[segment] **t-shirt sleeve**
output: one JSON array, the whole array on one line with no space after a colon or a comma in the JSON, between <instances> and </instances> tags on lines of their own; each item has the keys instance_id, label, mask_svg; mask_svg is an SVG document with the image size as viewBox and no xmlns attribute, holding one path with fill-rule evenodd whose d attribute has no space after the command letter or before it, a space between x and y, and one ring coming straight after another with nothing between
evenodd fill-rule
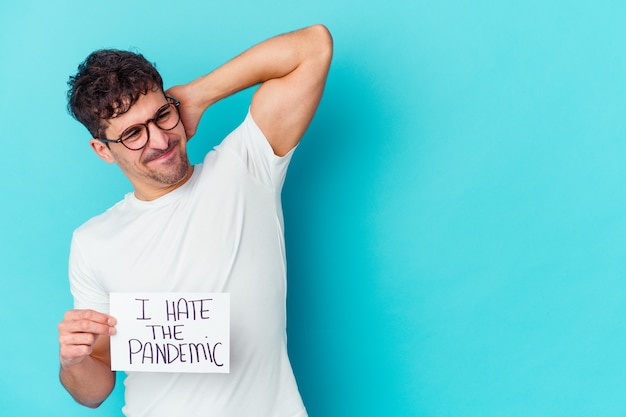
<instances>
[{"instance_id":1,"label":"t-shirt sleeve","mask_svg":"<svg viewBox=\"0 0 626 417\"><path fill-rule=\"evenodd\" d=\"M249 173L258 181L276 191L280 191L283 185L289 163L292 157L295 147L283 157L275 155L267 139L248 111L245 120L216 147L216 151L226 150L235 153L241 161L246 167Z\"/></svg>"},{"instance_id":2,"label":"t-shirt sleeve","mask_svg":"<svg viewBox=\"0 0 626 417\"><path fill-rule=\"evenodd\" d=\"M91 309L105 313L109 313L109 299L108 292L104 290L95 278L95 274L90 270L88 262L85 257L76 231L73 236L70 249L69 264L69 276L70 288L74 301L74 309Z\"/></svg>"}]
</instances>

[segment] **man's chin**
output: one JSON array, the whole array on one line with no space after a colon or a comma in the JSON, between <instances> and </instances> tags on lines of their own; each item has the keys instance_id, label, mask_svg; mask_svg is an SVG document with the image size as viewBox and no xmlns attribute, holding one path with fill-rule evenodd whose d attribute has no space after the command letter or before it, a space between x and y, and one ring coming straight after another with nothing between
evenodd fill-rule
<instances>
[{"instance_id":1,"label":"man's chin","mask_svg":"<svg viewBox=\"0 0 626 417\"><path fill-rule=\"evenodd\" d=\"M154 180L166 186L175 186L185 181L190 177L193 170L192 166L189 163L185 158L185 161L178 161L182 165L173 170L152 170L152 175L149 176Z\"/></svg>"}]
</instances>

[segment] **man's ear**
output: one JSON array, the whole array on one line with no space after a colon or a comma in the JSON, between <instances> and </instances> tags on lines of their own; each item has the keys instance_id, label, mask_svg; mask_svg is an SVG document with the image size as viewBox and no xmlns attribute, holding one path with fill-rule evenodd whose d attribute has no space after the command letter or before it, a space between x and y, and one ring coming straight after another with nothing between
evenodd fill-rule
<instances>
[{"instance_id":1,"label":"man's ear","mask_svg":"<svg viewBox=\"0 0 626 417\"><path fill-rule=\"evenodd\" d=\"M106 143L104 143L99 140L91 138L90 145L97 155L103 160L108 163L114 163L115 159Z\"/></svg>"}]
</instances>

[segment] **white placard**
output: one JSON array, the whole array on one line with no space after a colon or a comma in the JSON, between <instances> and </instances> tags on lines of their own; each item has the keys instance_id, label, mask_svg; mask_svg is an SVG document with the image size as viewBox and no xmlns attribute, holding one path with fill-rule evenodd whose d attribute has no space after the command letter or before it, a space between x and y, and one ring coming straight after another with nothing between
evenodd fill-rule
<instances>
[{"instance_id":1,"label":"white placard","mask_svg":"<svg viewBox=\"0 0 626 417\"><path fill-rule=\"evenodd\" d=\"M230 368L230 296L226 293L110 293L110 314L117 319L116 334L111 337L111 366L113 370L131 371L215 373L228 373Z\"/></svg>"}]
</instances>

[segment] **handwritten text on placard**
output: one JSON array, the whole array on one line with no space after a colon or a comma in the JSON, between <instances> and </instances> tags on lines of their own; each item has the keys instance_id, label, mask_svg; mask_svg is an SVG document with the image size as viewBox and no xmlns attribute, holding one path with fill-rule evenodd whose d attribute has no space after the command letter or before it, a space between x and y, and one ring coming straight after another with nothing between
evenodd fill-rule
<instances>
[{"instance_id":1,"label":"handwritten text on placard","mask_svg":"<svg viewBox=\"0 0 626 417\"><path fill-rule=\"evenodd\" d=\"M113 370L134 371L218 373L228 373L230 368L230 294L220 293L110 293L110 313L117 319L116 334L111 337L111 365Z\"/></svg>"}]
</instances>

